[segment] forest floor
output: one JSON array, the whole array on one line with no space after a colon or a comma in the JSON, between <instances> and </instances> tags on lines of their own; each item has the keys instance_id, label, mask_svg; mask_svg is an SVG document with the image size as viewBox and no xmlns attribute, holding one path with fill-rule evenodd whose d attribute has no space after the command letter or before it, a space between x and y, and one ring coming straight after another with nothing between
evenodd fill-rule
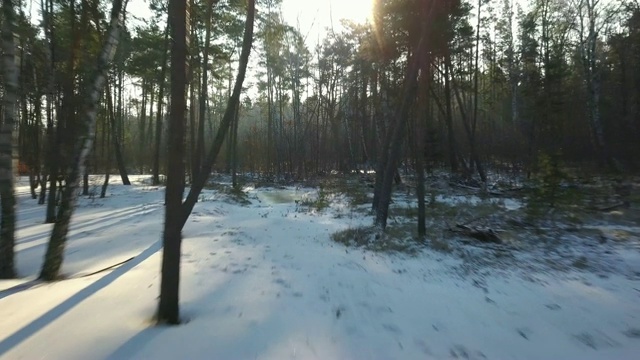
<instances>
[{"instance_id":1,"label":"forest floor","mask_svg":"<svg viewBox=\"0 0 640 360\"><path fill-rule=\"evenodd\" d=\"M159 290L164 188L149 185L149 177L133 177L134 186L112 185L105 200L92 196L82 198L73 220L63 268L66 280L45 284L36 281L52 225L43 224L45 208L29 198L25 182L18 189L17 268L21 279L0 282L0 359L432 359L636 359L640 351L640 205L637 180L621 192L607 179L593 179L569 185L561 184L542 192L515 182L494 182L488 192L435 175L427 179L427 235L424 241L415 240L416 206L411 185L403 185L395 192L387 234L380 235L371 230L370 179L357 175L348 177L336 176L316 184L281 186L248 181L241 192L232 190L224 176L203 193L183 232L181 291L182 325L175 327L152 326ZM100 177L93 177L92 194L99 192Z\"/></svg>"}]
</instances>

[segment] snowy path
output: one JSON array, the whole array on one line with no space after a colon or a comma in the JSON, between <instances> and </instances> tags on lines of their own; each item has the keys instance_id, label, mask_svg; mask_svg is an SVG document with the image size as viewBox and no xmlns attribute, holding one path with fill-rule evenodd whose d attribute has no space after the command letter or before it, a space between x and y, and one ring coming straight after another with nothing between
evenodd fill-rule
<instances>
[{"instance_id":1,"label":"snowy path","mask_svg":"<svg viewBox=\"0 0 640 360\"><path fill-rule=\"evenodd\" d=\"M636 359L640 349L640 282L622 277L601 278L587 274L531 274L536 281L526 281L517 276L462 276L451 269L460 261L442 254L426 251L414 257L374 253L348 248L330 241L329 233L371 221L366 218L333 217L331 210L320 215L296 211L295 203L275 201L259 191L252 191L252 205L243 207L218 201L199 202L184 231L181 295L182 315L189 323L176 328L150 327L158 293L160 261L159 242L162 217L163 190L140 186L129 189L117 185L108 199L84 200L75 218L64 267L65 275L84 274L135 256L133 260L111 271L12 292L5 291L24 280L0 282L0 359L178 359ZM22 198L18 252L18 269L29 281L38 274L49 226L40 224L44 209Z\"/></svg>"}]
</instances>

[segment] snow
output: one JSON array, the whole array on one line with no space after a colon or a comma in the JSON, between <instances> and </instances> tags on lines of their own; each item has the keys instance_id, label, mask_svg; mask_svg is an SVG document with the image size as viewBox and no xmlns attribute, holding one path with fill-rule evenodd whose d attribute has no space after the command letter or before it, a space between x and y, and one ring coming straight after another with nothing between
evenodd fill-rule
<instances>
[{"instance_id":1,"label":"snow","mask_svg":"<svg viewBox=\"0 0 640 360\"><path fill-rule=\"evenodd\" d=\"M459 271L462 259L426 248L415 255L376 252L346 247L331 240L330 233L369 224L372 218L358 213L342 216L347 209L338 200L326 211L302 211L296 201L317 195L316 190L300 188L246 188L252 205L244 206L226 200L221 192L206 190L184 229L181 288L181 314L186 323L177 327L154 326L152 320L159 291L160 242L163 214L163 188L147 186L147 177L136 177L133 186L111 185L108 198L83 198L75 215L62 271L69 279L47 285L36 282L51 225L42 224L45 209L27 197L25 186L19 188L17 266L22 279L0 282L0 358L9 359L381 359L636 359L640 351L640 285L638 277L620 272L604 276L577 270L559 272L479 271L470 275ZM640 259L637 253L621 252L616 259L636 269ZM108 271L83 276L130 258L134 259Z\"/></svg>"},{"instance_id":2,"label":"snow","mask_svg":"<svg viewBox=\"0 0 640 360\"><path fill-rule=\"evenodd\" d=\"M441 195L441 194L434 197L437 202L444 203L450 205L458 205L462 204L477 205L485 201L490 204L498 204L503 206L507 210L515 210L519 209L523 207L522 203L518 200L509 198L489 198L484 200L479 197L475 195Z\"/></svg>"}]
</instances>

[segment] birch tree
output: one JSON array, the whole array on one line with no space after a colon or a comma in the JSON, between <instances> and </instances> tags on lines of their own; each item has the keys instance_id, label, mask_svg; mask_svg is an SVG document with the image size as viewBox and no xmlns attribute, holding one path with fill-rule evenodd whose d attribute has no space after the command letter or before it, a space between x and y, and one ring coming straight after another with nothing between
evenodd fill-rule
<instances>
[{"instance_id":1,"label":"birch tree","mask_svg":"<svg viewBox=\"0 0 640 360\"><path fill-rule=\"evenodd\" d=\"M70 223L78 196L77 191L79 184L80 177L84 172L85 162L94 144L96 125L96 117L98 109L98 102L107 79L109 65L113 60L119 40L119 34L122 26L123 16L128 0L114 0L110 18L110 26L96 64L95 71L83 103L77 138L74 145L73 158L67 170L68 180L62 196L55 223L51 235L40 276L41 280L50 281L58 279L63 260L65 247Z\"/></svg>"}]
</instances>

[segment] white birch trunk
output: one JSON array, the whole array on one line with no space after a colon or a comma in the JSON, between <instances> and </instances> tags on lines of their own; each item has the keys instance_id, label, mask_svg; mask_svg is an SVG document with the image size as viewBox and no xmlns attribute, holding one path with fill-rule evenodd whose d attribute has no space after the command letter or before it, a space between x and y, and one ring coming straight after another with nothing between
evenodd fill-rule
<instances>
[{"instance_id":1,"label":"white birch trunk","mask_svg":"<svg viewBox=\"0 0 640 360\"><path fill-rule=\"evenodd\" d=\"M74 149L74 158L67 171L68 178L49 243L40 278L46 281L57 280L63 260L64 250L70 222L78 196L77 190L79 185L80 176L85 170L85 161L92 148L95 137L96 117L100 95L106 83L108 68L114 57L117 48L122 19L121 15L126 9L127 0L115 0L112 7L110 27L97 62L95 74L82 108L79 136Z\"/></svg>"}]
</instances>

